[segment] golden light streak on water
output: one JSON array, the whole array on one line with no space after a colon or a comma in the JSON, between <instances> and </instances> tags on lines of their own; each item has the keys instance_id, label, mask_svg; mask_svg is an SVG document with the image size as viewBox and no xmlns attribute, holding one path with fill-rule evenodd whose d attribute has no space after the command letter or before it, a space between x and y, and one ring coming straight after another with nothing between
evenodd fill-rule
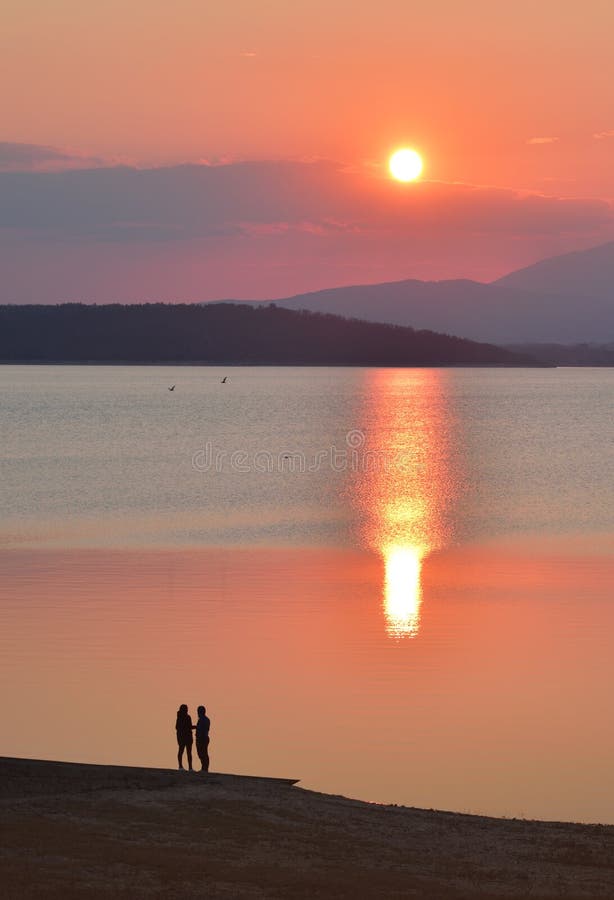
<instances>
[{"instance_id":1,"label":"golden light streak on water","mask_svg":"<svg viewBox=\"0 0 614 900\"><path fill-rule=\"evenodd\" d=\"M437 370L382 370L370 374L368 398L364 411L364 468L356 473L354 484L355 499L361 511L363 540L383 559L382 605L386 621L386 630L391 638L413 638L419 634L423 596L421 581L422 566L429 553L445 545L449 537L446 510L456 491L456 485L448 464L452 416L442 387L447 375ZM378 445L371 445L371 433L378 434Z\"/></svg>"},{"instance_id":2,"label":"golden light streak on water","mask_svg":"<svg viewBox=\"0 0 614 900\"><path fill-rule=\"evenodd\" d=\"M384 594L384 610L386 618L388 634L396 638L417 636L420 625L420 609L422 601L421 574L422 561L425 551L416 546L391 546L383 549L385 569Z\"/></svg>"}]
</instances>

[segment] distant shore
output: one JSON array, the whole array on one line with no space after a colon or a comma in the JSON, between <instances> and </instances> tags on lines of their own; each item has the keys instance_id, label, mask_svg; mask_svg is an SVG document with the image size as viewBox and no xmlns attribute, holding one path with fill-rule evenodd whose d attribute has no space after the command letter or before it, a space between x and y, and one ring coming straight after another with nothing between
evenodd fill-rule
<instances>
[{"instance_id":1,"label":"distant shore","mask_svg":"<svg viewBox=\"0 0 614 900\"><path fill-rule=\"evenodd\" d=\"M614 827L504 819L373 804L308 791L292 786L293 778L278 779L33 760L0 757L0 801L3 838L0 856L0 881L5 898L217 897L282 898L419 898L435 900L450 898L593 898L614 896Z\"/></svg>"},{"instance_id":2,"label":"distant shore","mask_svg":"<svg viewBox=\"0 0 614 900\"><path fill-rule=\"evenodd\" d=\"M401 365L393 364L356 364L328 362L324 363L300 362L250 362L234 361L212 362L204 360L195 360L191 361L173 360L106 360L34 359L0 359L0 366L83 366L180 367L218 368L285 368L334 369L338 368L363 369L373 368L380 369L462 369L521 369L525 368L536 369L549 369L560 367L549 363L528 362L523 365L512 365L504 363L442 363Z\"/></svg>"}]
</instances>

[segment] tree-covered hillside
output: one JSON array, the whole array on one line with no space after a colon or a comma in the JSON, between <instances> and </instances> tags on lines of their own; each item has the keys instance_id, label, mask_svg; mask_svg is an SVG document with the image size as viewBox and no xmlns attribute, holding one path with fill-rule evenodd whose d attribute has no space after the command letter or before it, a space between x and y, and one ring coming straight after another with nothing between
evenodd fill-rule
<instances>
[{"instance_id":1,"label":"tree-covered hillside","mask_svg":"<svg viewBox=\"0 0 614 900\"><path fill-rule=\"evenodd\" d=\"M57 305L0 306L0 361L87 362L174 362L220 364L407 366L456 365L530 365L536 362L529 357L490 345L428 331L417 331L412 328L367 322L325 314L288 310L271 305L253 307L246 304L217 303L204 305L145 304L141 305Z\"/></svg>"}]
</instances>

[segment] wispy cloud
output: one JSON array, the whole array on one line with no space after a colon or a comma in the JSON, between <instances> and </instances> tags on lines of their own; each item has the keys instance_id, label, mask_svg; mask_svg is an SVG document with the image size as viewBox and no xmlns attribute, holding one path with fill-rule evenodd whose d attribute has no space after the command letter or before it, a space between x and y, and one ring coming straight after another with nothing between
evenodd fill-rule
<instances>
[{"instance_id":1,"label":"wispy cloud","mask_svg":"<svg viewBox=\"0 0 614 900\"><path fill-rule=\"evenodd\" d=\"M259 236L287 234L291 232L323 236L344 233L356 234L362 229L354 223L347 223L324 219L317 222L305 221L291 222L283 221L266 223L250 222L243 222L239 223L242 233L251 236Z\"/></svg>"},{"instance_id":2,"label":"wispy cloud","mask_svg":"<svg viewBox=\"0 0 614 900\"><path fill-rule=\"evenodd\" d=\"M531 137L525 142L530 145L538 145L558 143L559 139L558 137L549 136L537 137Z\"/></svg>"},{"instance_id":3,"label":"wispy cloud","mask_svg":"<svg viewBox=\"0 0 614 900\"><path fill-rule=\"evenodd\" d=\"M516 232L523 235L582 231L612 221L612 208L607 202L593 199L565 199L535 193L462 184L417 182L408 192L389 182L376 182L364 174L349 172L335 162L312 162L273 161L232 163L223 165L188 165L150 169L122 167L50 172L0 173L0 226L82 237L127 240L151 234L174 241L230 234L281 233L285 230L328 236L340 229L345 233L392 233L409 237L426 228L443 234L460 228L488 232Z\"/></svg>"},{"instance_id":4,"label":"wispy cloud","mask_svg":"<svg viewBox=\"0 0 614 900\"><path fill-rule=\"evenodd\" d=\"M602 131L593 134L593 138L597 140L603 140L611 138L614 138L614 128L609 130Z\"/></svg>"},{"instance_id":5,"label":"wispy cloud","mask_svg":"<svg viewBox=\"0 0 614 900\"><path fill-rule=\"evenodd\" d=\"M41 171L54 171L66 169L89 168L96 168L117 163L105 159L51 146L12 142L0 142L0 172Z\"/></svg>"}]
</instances>

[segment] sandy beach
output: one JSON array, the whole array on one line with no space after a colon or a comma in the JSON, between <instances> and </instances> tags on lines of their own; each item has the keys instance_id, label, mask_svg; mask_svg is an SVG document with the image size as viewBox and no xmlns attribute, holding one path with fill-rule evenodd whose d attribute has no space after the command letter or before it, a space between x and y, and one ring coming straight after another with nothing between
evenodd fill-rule
<instances>
[{"instance_id":1,"label":"sandy beach","mask_svg":"<svg viewBox=\"0 0 614 900\"><path fill-rule=\"evenodd\" d=\"M0 796L3 838L0 859L0 880L5 898L203 897L296 898L331 897L516 898L590 898L614 896L614 826L586 825L501 819L367 803L303 790L288 779L270 779L214 773L207 775L166 770L0 758Z\"/></svg>"}]
</instances>

